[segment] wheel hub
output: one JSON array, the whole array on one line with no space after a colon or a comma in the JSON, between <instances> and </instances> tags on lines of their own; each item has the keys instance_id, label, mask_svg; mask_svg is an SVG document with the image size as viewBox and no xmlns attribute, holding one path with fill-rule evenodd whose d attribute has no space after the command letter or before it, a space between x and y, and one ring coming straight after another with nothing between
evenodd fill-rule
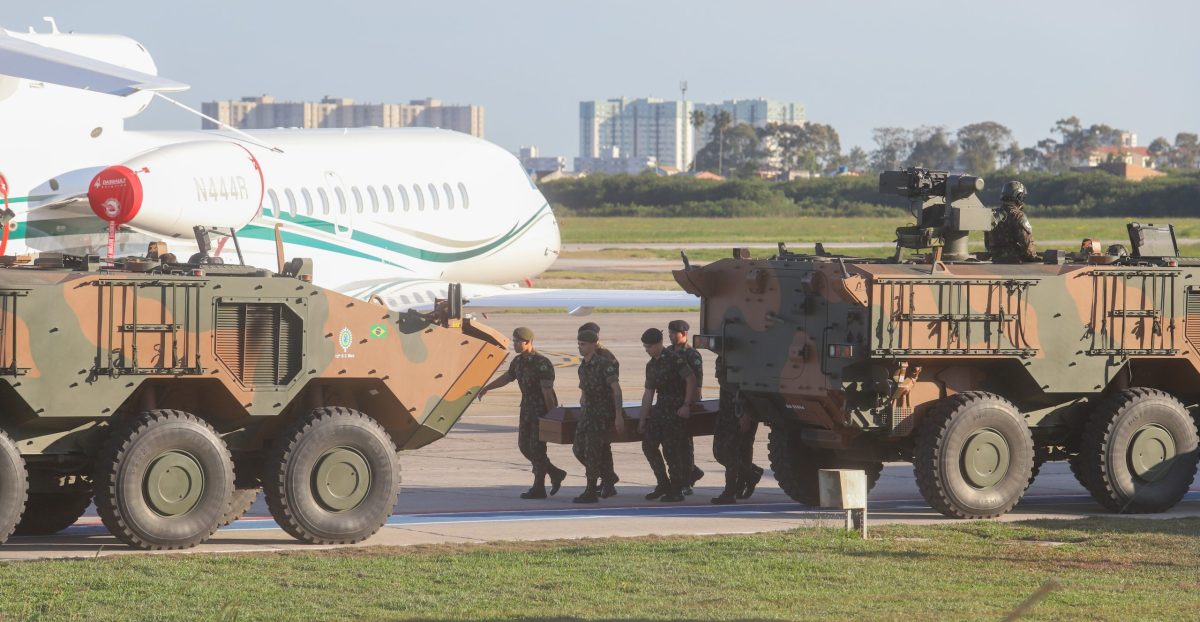
<instances>
[{"instance_id":1,"label":"wheel hub","mask_svg":"<svg viewBox=\"0 0 1200 622\"><path fill-rule=\"evenodd\" d=\"M143 494L147 502L154 511L166 517L173 517L185 514L196 506L204 491L205 483L203 469L194 457L183 451L172 450L164 453L154 459L147 470L143 484Z\"/></svg>"},{"instance_id":2,"label":"wheel hub","mask_svg":"<svg viewBox=\"0 0 1200 622\"><path fill-rule=\"evenodd\" d=\"M982 489L996 485L1004 478L1008 471L1011 459L1010 447L1004 437L994 429L984 428L973 433L967 440L963 447L961 468L964 478L971 486Z\"/></svg>"},{"instance_id":3,"label":"wheel hub","mask_svg":"<svg viewBox=\"0 0 1200 622\"><path fill-rule=\"evenodd\" d=\"M338 512L351 510L359 505L366 496L371 484L371 474L369 465L361 453L349 447L337 447L327 451L317 460L313 475L312 483L314 498L328 510Z\"/></svg>"},{"instance_id":4,"label":"wheel hub","mask_svg":"<svg viewBox=\"0 0 1200 622\"><path fill-rule=\"evenodd\" d=\"M1144 481L1153 482L1166 474L1169 470L1170 464L1176 455L1176 445L1173 437L1168 430L1158 424L1148 424L1137 430L1131 438L1128 453L1128 461L1131 472Z\"/></svg>"}]
</instances>

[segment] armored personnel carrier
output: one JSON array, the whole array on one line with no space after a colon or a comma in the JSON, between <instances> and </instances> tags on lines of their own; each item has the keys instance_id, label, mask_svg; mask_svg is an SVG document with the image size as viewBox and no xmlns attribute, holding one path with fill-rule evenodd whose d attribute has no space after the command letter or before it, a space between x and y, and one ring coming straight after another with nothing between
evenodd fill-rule
<instances>
[{"instance_id":1,"label":"armored personnel carrier","mask_svg":"<svg viewBox=\"0 0 1200 622\"><path fill-rule=\"evenodd\" d=\"M507 340L484 325L462 318L460 301L453 295L430 314L402 313L313 286L311 260L281 261L278 272L239 265L222 265L204 255L179 264L168 255L110 260L45 254L25 266L8 257L0 269L0 542L13 533L48 534L72 525L93 499L104 525L121 541L141 549L175 549L197 545L246 509L261 485L274 519L293 537L311 543L353 543L374 534L389 516L401 484L397 451L420 447L445 436L504 358Z\"/></svg>"},{"instance_id":2,"label":"armored personnel carrier","mask_svg":"<svg viewBox=\"0 0 1200 622\"><path fill-rule=\"evenodd\" d=\"M1129 225L1130 249L1118 244L1102 255L1090 240L1078 254L1047 250L1039 263L998 264L968 249L969 232L991 230L994 214L978 200L982 179L920 169L881 173L880 190L910 198L916 223L897 230L896 256L884 260L789 252L783 244L772 258L753 259L745 249L735 249L733 257L673 272L681 287L702 298L701 329L694 342L722 356L740 408L770 425L770 463L783 490L800 503L818 504L817 470L834 467L864 468L874 484L885 461L912 461L920 492L933 508L950 517L983 518L1005 514L1016 504L1046 460L1068 460L1078 481L1103 506L1115 512L1163 512L1186 495L1197 467L1196 406L1200 392L1200 259L1180 258L1170 226Z\"/></svg>"}]
</instances>

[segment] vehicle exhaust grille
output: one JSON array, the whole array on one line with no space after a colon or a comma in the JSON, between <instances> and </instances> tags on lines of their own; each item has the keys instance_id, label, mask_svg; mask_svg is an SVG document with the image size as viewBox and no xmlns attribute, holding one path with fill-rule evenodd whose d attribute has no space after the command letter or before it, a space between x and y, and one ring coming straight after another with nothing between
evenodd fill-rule
<instances>
[{"instance_id":1,"label":"vehicle exhaust grille","mask_svg":"<svg viewBox=\"0 0 1200 622\"><path fill-rule=\"evenodd\" d=\"M1188 288L1186 296L1185 335L1187 340L1195 348L1200 348L1200 289L1192 288Z\"/></svg>"},{"instance_id":2,"label":"vehicle exhaust grille","mask_svg":"<svg viewBox=\"0 0 1200 622\"><path fill-rule=\"evenodd\" d=\"M283 304L261 303L218 303L216 310L215 349L217 356L244 386L275 386L288 384L298 373L301 360L301 328L299 318Z\"/></svg>"}]
</instances>

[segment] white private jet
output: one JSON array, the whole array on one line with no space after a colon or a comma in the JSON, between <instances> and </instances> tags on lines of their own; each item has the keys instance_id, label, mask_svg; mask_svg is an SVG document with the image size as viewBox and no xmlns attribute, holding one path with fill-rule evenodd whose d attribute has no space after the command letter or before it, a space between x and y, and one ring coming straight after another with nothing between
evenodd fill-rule
<instances>
[{"instance_id":1,"label":"white private jet","mask_svg":"<svg viewBox=\"0 0 1200 622\"><path fill-rule=\"evenodd\" d=\"M435 129L268 130L125 131L124 120L142 112L154 97L168 93L188 89L186 85L159 77L151 56L138 42L124 36L62 33L50 18L50 33L0 31L0 193L14 216L0 245L8 255L52 251L76 254L104 253L109 243L109 223L121 225L113 248L118 255L142 253L150 240L169 239L172 251L184 258L196 249L191 232L198 225L234 230L247 264L275 265L275 229L278 224L289 255L313 257L317 284L365 299L377 295L392 308L429 308L434 297L445 298L447 282L463 282L463 296L480 307L565 307L579 313L596 306L693 306L698 300L683 292L533 289L515 286L546 270L558 257L561 236L552 209L514 157L492 143L463 134Z\"/></svg>"}]
</instances>

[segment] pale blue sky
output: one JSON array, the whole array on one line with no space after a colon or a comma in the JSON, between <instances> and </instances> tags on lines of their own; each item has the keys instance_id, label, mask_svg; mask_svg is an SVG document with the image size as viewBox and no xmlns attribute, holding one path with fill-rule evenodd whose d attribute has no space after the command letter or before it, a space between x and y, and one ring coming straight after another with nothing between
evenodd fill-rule
<instances>
[{"instance_id":1,"label":"pale blue sky","mask_svg":"<svg viewBox=\"0 0 1200 622\"><path fill-rule=\"evenodd\" d=\"M1056 119L1075 114L1086 124L1102 122L1137 132L1143 146L1159 135L1200 131L1200 3L1185 1L1057 1L771 2L579 1L272 2L209 0L205 2L53 0L9 6L0 12L0 25L10 30L46 29L40 16L53 14L63 30L127 34L151 51L161 74L193 85L184 103L268 93L283 99L315 99L327 94L374 102L396 102L433 96L448 102L486 105L486 137L508 149L536 143L544 154L578 155L578 101L622 96L677 98L679 80L687 79L692 102L761 97L802 102L811 121L833 124L844 144L872 149L871 128L879 126L961 125L990 119L1009 126L1026 147L1046 135ZM134 127L199 127L199 120L160 102L134 123Z\"/></svg>"}]
</instances>

